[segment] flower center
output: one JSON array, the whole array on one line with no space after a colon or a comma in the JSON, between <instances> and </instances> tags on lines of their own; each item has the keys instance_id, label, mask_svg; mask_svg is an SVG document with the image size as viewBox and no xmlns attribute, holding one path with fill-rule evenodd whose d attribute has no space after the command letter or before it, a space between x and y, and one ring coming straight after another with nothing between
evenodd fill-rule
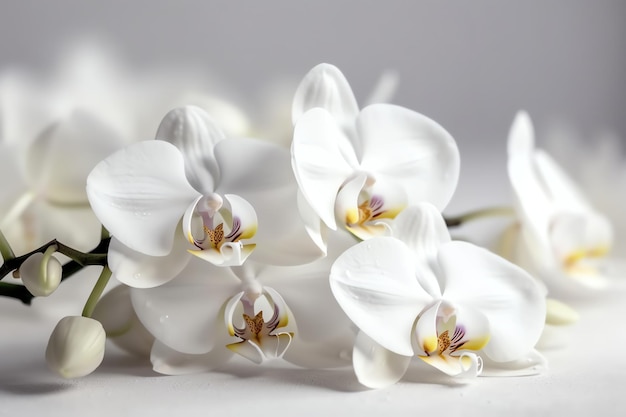
<instances>
[{"instance_id":1,"label":"flower center","mask_svg":"<svg viewBox=\"0 0 626 417\"><path fill-rule=\"evenodd\" d=\"M363 226L364 224L381 216L385 211L383 210L384 202L382 198L377 196L372 196L371 198L364 201L359 205L357 210L348 211L346 218L346 222L349 227L359 226Z\"/></svg>"},{"instance_id":2,"label":"flower center","mask_svg":"<svg viewBox=\"0 0 626 417\"><path fill-rule=\"evenodd\" d=\"M226 323L231 336L238 337L240 341L225 346L235 352L257 363L261 363L267 359L281 357L289 346L293 338L294 333L286 330L288 323L287 308L279 294L270 288L266 288L260 293L256 291L252 292L245 291L234 297L227 304L225 314ZM235 317L242 317L242 328L233 323ZM267 322L264 318L264 311L273 314Z\"/></svg>"},{"instance_id":3,"label":"flower center","mask_svg":"<svg viewBox=\"0 0 626 417\"><path fill-rule=\"evenodd\" d=\"M446 330L438 334L438 354L441 355L447 354L448 355L454 352L460 348L466 343L462 340L465 335L465 329L461 326L456 326L452 338L449 335L449 330Z\"/></svg>"}]
</instances>

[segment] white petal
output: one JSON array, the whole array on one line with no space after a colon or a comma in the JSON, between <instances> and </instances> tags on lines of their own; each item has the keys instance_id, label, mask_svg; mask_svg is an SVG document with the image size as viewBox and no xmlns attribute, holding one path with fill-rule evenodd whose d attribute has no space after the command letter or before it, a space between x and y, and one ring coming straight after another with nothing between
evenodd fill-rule
<instances>
[{"instance_id":1,"label":"white petal","mask_svg":"<svg viewBox=\"0 0 626 417\"><path fill-rule=\"evenodd\" d=\"M172 251L168 255L162 256L150 256L133 250L127 247L114 237L111 240L108 253L108 264L115 277L121 282L129 286L137 288L150 288L164 284L172 279L182 271L189 261L191 256L187 251L188 245L179 227L177 231Z\"/></svg>"},{"instance_id":2,"label":"white petal","mask_svg":"<svg viewBox=\"0 0 626 417\"><path fill-rule=\"evenodd\" d=\"M38 247L51 240L56 239L73 248L86 252L90 251L100 243L102 225L88 204L71 206L56 205L44 200L34 200L21 220L26 228L27 232L22 238L27 239L32 239L33 246Z\"/></svg>"},{"instance_id":3,"label":"white petal","mask_svg":"<svg viewBox=\"0 0 626 417\"><path fill-rule=\"evenodd\" d=\"M192 259L187 267L174 280L158 287L146 289L133 289L131 295L133 305L138 316L147 329L159 340L171 348L183 353L200 354L210 351L225 331L223 324L223 318L220 314L223 304L237 291L239 281L228 268L217 267L202 261Z\"/></svg>"},{"instance_id":4,"label":"white petal","mask_svg":"<svg viewBox=\"0 0 626 417\"><path fill-rule=\"evenodd\" d=\"M223 346L217 346L209 352L204 354L185 354L172 349L163 343L156 341L153 345L150 357L153 366L153 370L159 373L169 375L185 375L210 371L224 365L232 356L231 352Z\"/></svg>"},{"instance_id":5,"label":"white petal","mask_svg":"<svg viewBox=\"0 0 626 417\"><path fill-rule=\"evenodd\" d=\"M50 201L58 203L69 204L83 203L87 201L87 197L85 193L85 183L90 171L103 159L121 147L124 143L120 134L87 112L75 111L69 117L50 126L39 135L28 147L26 157L26 180L33 189Z\"/></svg>"},{"instance_id":6,"label":"white petal","mask_svg":"<svg viewBox=\"0 0 626 417\"><path fill-rule=\"evenodd\" d=\"M604 255L612 245L613 241L613 230L611 225L607 218L594 212L584 213L565 212L567 213L561 213L555 218L550 231L550 235L554 250L559 259L567 263L570 257L578 258L593 257L595 251L600 252L596 255ZM573 258L572 262L576 262Z\"/></svg>"},{"instance_id":7,"label":"white petal","mask_svg":"<svg viewBox=\"0 0 626 417\"><path fill-rule=\"evenodd\" d=\"M446 281L443 297L459 305L471 307L483 313L489 319L491 338L484 351L493 361L504 362L515 360L530 351L540 337L545 321L546 308L544 291L527 272L509 262L486 250L465 242L451 242L441 246L439 253L439 262Z\"/></svg>"},{"instance_id":8,"label":"white petal","mask_svg":"<svg viewBox=\"0 0 626 417\"><path fill-rule=\"evenodd\" d=\"M393 70L385 70L380 76L370 94L365 102L368 105L378 103L385 103L390 102L393 97L396 93L398 89L399 79L399 75L397 71Z\"/></svg>"},{"instance_id":9,"label":"white petal","mask_svg":"<svg viewBox=\"0 0 626 417\"><path fill-rule=\"evenodd\" d=\"M154 338L142 324L139 320L132 306L130 295L130 287L123 285L119 285L105 294L98 302L92 314L92 318L99 321L103 327L109 340L122 349L132 354L142 357L149 357L152 346L154 342Z\"/></svg>"},{"instance_id":10,"label":"white petal","mask_svg":"<svg viewBox=\"0 0 626 417\"><path fill-rule=\"evenodd\" d=\"M465 377L472 378L477 376L482 373L483 365L482 358L471 352L463 352L453 356L445 355L419 356L420 359L450 376Z\"/></svg>"},{"instance_id":11,"label":"white petal","mask_svg":"<svg viewBox=\"0 0 626 417\"><path fill-rule=\"evenodd\" d=\"M416 206L409 206L399 214L392 223L392 235L405 243L412 252L419 266L416 274L421 286L436 299L441 296L441 285L438 279L437 254L441 245L451 240L447 227L440 212L432 205L425 202Z\"/></svg>"},{"instance_id":12,"label":"white petal","mask_svg":"<svg viewBox=\"0 0 626 417\"><path fill-rule=\"evenodd\" d=\"M156 135L156 139L168 141L177 147L181 152L185 160L185 171L190 184L203 194L207 194L214 190L216 180L219 176L219 169L213 153L213 149L216 143L224 139L224 134L217 125L203 109L195 106L184 106L170 111L162 120Z\"/></svg>"},{"instance_id":13,"label":"white petal","mask_svg":"<svg viewBox=\"0 0 626 417\"><path fill-rule=\"evenodd\" d=\"M309 262L321 256L321 251L318 245L309 238L297 206L297 184L291 170L289 151L277 145L250 139L221 141L215 148L216 156L221 172L221 179L215 191L226 194L236 194L250 203L256 212L259 226L254 239L257 246L252 256L256 261L279 265L291 265Z\"/></svg>"},{"instance_id":14,"label":"white petal","mask_svg":"<svg viewBox=\"0 0 626 417\"><path fill-rule=\"evenodd\" d=\"M325 224L324 224L300 191L298 191L297 198L297 206L306 230L310 238L319 249L324 257L327 253L327 246L328 232L329 230Z\"/></svg>"},{"instance_id":15,"label":"white petal","mask_svg":"<svg viewBox=\"0 0 626 417\"><path fill-rule=\"evenodd\" d=\"M105 227L126 246L143 253L154 256L162 256L168 254L172 248L176 227L187 207L198 194L189 184L185 176L183 157L176 147L166 142L157 140L138 143L115 153L97 165L87 179L87 192L92 208Z\"/></svg>"},{"instance_id":16,"label":"white petal","mask_svg":"<svg viewBox=\"0 0 626 417\"><path fill-rule=\"evenodd\" d=\"M558 205L558 207L573 210L591 210L589 203L578 187L568 176L562 169L548 154L541 150L536 150L534 156L535 167L554 204Z\"/></svg>"},{"instance_id":17,"label":"white petal","mask_svg":"<svg viewBox=\"0 0 626 417\"><path fill-rule=\"evenodd\" d=\"M438 347L437 317L442 301L437 301L419 314L419 317L415 325L416 355L427 355L437 351Z\"/></svg>"},{"instance_id":18,"label":"white petal","mask_svg":"<svg viewBox=\"0 0 626 417\"><path fill-rule=\"evenodd\" d=\"M357 121L358 138L361 142L356 148L361 150L361 169L372 174L377 178L383 178L398 184L404 188L410 204L416 204L420 202L430 202L441 210L447 205L457 185L460 167L459 153L455 141L447 131L434 121L423 115L405 108L388 104L375 104L362 109Z\"/></svg>"},{"instance_id":19,"label":"white petal","mask_svg":"<svg viewBox=\"0 0 626 417\"><path fill-rule=\"evenodd\" d=\"M484 364L482 376L510 377L534 375L542 373L547 370L547 359L536 350L532 350L522 357L516 360L508 362L496 362L486 357L483 358Z\"/></svg>"},{"instance_id":20,"label":"white petal","mask_svg":"<svg viewBox=\"0 0 626 417\"><path fill-rule=\"evenodd\" d=\"M293 171L301 191L307 201L328 227L336 230L335 215L335 198L344 181L350 177L357 167L357 160L349 140L336 124L331 115L323 109L313 109L301 117L295 127L291 151Z\"/></svg>"},{"instance_id":21,"label":"white petal","mask_svg":"<svg viewBox=\"0 0 626 417\"><path fill-rule=\"evenodd\" d=\"M528 158L534 150L534 144L535 136L532 122L528 114L524 111L519 111L516 115L509 132L508 139L508 157L526 155Z\"/></svg>"},{"instance_id":22,"label":"white petal","mask_svg":"<svg viewBox=\"0 0 626 417\"><path fill-rule=\"evenodd\" d=\"M340 126L347 126L351 125L359 112L358 105L351 88L345 77L338 68L332 65L323 63L318 65L311 70L305 76L298 87L295 94L292 109L292 119L294 126L300 120L301 116L309 110L318 107L324 108L335 118Z\"/></svg>"},{"instance_id":23,"label":"white petal","mask_svg":"<svg viewBox=\"0 0 626 417\"><path fill-rule=\"evenodd\" d=\"M297 327L296 340L305 342L322 344L327 340L334 339L349 332L352 324L333 297L328 280L332 264L338 255L354 244L354 238L345 232L337 232L332 234L329 243L329 253L327 257L303 265L288 267L265 267L258 274L258 280L275 289L284 299L295 319Z\"/></svg>"},{"instance_id":24,"label":"white petal","mask_svg":"<svg viewBox=\"0 0 626 417\"><path fill-rule=\"evenodd\" d=\"M399 355L386 349L375 341L367 336L364 332L359 332L356 339L353 352L353 364L356 375L360 383L372 389L383 388L392 385L399 381L404 375L410 363L411 356L407 356Z\"/></svg>"},{"instance_id":25,"label":"white petal","mask_svg":"<svg viewBox=\"0 0 626 417\"><path fill-rule=\"evenodd\" d=\"M410 356L414 353L411 344L412 329L415 320L424 307L432 301L432 297L421 288L415 277L415 263L413 255L401 241L390 237L378 237L361 243L349 249L337 259L331 270L330 279L331 289L335 297L350 319L367 335L386 348L402 355Z\"/></svg>"},{"instance_id":26,"label":"white petal","mask_svg":"<svg viewBox=\"0 0 626 417\"><path fill-rule=\"evenodd\" d=\"M549 196L537 175L532 158L526 154L509 158L508 165L508 174L515 196L518 214L522 223L525 233L529 234L529 237L533 242L531 246L537 246L537 252L541 253L544 257L549 255L550 244L547 232L552 218L554 214L555 208L551 201Z\"/></svg>"}]
</instances>

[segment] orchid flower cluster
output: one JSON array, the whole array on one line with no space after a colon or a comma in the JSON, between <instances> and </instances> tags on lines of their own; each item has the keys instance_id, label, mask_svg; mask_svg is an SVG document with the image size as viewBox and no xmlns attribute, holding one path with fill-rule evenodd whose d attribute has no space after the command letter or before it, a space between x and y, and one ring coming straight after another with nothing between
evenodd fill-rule
<instances>
[{"instance_id":1,"label":"orchid flower cluster","mask_svg":"<svg viewBox=\"0 0 626 417\"><path fill-rule=\"evenodd\" d=\"M103 360L106 338L129 352L150 358L154 371L170 375L215 370L237 355L259 365L278 358L307 369L352 366L359 381L368 388L381 388L398 382L410 367L423 362L452 377L475 377L479 375L532 375L546 370L546 360L535 347L549 326L573 323L577 313L562 301L611 285L605 262L613 240L611 222L593 209L570 179L546 153L535 148L532 122L524 111L515 117L508 139L508 173L516 202L512 210L482 210L452 219L441 215L458 185L460 155L454 139L440 124L419 113L393 104L373 103L360 109L348 81L336 66L321 63L306 75L295 92L292 109L293 132L290 150L274 142L226 134L219 121L198 105L179 106L166 114L158 127L155 139L128 144L85 115L46 129L35 145L42 148L30 156L31 166L39 168L29 196L45 195L59 211L83 204L91 226L63 223L64 236L88 234L78 249L56 239L16 256L10 239L0 232L1 279L12 273L22 284L0 283L2 294L29 303L33 297L48 296L67 278L87 265L100 265L103 270L81 314L63 318L51 334L45 357L51 369L67 379L91 374ZM514 220L494 250L452 239L448 229L492 212L510 214ZM29 221L22 216L30 201L17 200L2 211L2 229L18 226L17 236L27 239ZM46 151L60 141L80 137L88 158L47 160ZM67 172L76 163L80 172Z\"/></svg>"}]
</instances>

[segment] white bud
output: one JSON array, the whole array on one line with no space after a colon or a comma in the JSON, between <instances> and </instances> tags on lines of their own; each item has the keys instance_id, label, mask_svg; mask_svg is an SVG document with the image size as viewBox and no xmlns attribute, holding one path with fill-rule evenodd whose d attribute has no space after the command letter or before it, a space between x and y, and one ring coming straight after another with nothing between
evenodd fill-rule
<instances>
[{"instance_id":1,"label":"white bud","mask_svg":"<svg viewBox=\"0 0 626 417\"><path fill-rule=\"evenodd\" d=\"M553 325L569 325L575 323L579 318L579 314L571 307L564 303L551 298L547 298L546 303L546 324Z\"/></svg>"},{"instance_id":2,"label":"white bud","mask_svg":"<svg viewBox=\"0 0 626 417\"><path fill-rule=\"evenodd\" d=\"M61 281L62 273L62 264L46 250L46 253L36 253L27 258L22 264L19 269L19 274L23 283L29 291L36 296L48 296L57 289Z\"/></svg>"},{"instance_id":3,"label":"white bud","mask_svg":"<svg viewBox=\"0 0 626 417\"><path fill-rule=\"evenodd\" d=\"M59 321L50 337L46 351L46 360L50 369L65 378L75 378L87 375L94 371L103 360L105 347L106 337L104 329L98 320L80 316L68 316Z\"/></svg>"},{"instance_id":4,"label":"white bud","mask_svg":"<svg viewBox=\"0 0 626 417\"><path fill-rule=\"evenodd\" d=\"M130 287L123 285L119 285L103 296L98 302L93 312L92 317L102 323L108 337L115 345L132 354L142 357L149 358L153 343L155 339L139 320L132 305L130 295Z\"/></svg>"}]
</instances>

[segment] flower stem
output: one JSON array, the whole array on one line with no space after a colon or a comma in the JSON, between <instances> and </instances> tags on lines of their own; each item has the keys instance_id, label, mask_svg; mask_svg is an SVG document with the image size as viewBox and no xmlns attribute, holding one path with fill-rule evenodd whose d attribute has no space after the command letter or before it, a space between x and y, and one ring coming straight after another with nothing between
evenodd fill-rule
<instances>
[{"instance_id":1,"label":"flower stem","mask_svg":"<svg viewBox=\"0 0 626 417\"><path fill-rule=\"evenodd\" d=\"M5 263L15 258L15 255L9 243L5 237L1 230L0 231L0 254L2 257Z\"/></svg>"},{"instance_id":2,"label":"flower stem","mask_svg":"<svg viewBox=\"0 0 626 417\"><path fill-rule=\"evenodd\" d=\"M101 241L99 245L91 251L86 253L79 251L61 243L55 239L28 253L18 257L13 257L9 259L5 258L5 262L0 267L0 280L2 279L12 271L17 270L25 260L33 254L39 252L44 253L50 246L55 246L57 251L71 258L73 260L63 266L63 278L65 278L81 269L85 266L90 265L106 265L108 246L111 238L108 238Z\"/></svg>"},{"instance_id":3,"label":"flower stem","mask_svg":"<svg viewBox=\"0 0 626 417\"><path fill-rule=\"evenodd\" d=\"M462 225L470 221L482 218L498 216L514 216L516 211L511 207L492 207L490 208L482 209L468 212L462 215L451 217L445 217L445 222L448 227L457 227Z\"/></svg>"},{"instance_id":4,"label":"flower stem","mask_svg":"<svg viewBox=\"0 0 626 417\"><path fill-rule=\"evenodd\" d=\"M111 277L112 273L108 266L104 266L104 267L94 287L87 300L81 315L84 317L90 318L94 311L95 307Z\"/></svg>"},{"instance_id":5,"label":"flower stem","mask_svg":"<svg viewBox=\"0 0 626 417\"><path fill-rule=\"evenodd\" d=\"M15 284L0 282L0 296L18 299L23 303L30 306L32 299L36 297L30 293L24 285Z\"/></svg>"}]
</instances>

